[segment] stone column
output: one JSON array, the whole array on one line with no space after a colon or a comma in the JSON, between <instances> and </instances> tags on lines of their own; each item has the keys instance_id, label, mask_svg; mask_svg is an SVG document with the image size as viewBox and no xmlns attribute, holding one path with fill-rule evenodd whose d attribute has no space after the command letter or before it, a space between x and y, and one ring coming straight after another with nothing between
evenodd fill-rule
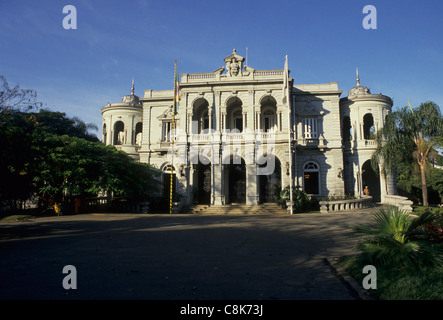
<instances>
[{"instance_id":1,"label":"stone column","mask_svg":"<svg viewBox=\"0 0 443 320\"><path fill-rule=\"evenodd\" d=\"M223 166L220 162L220 164L213 164L211 169L212 171L211 197L211 204L216 205L223 205L223 188L224 184L223 173Z\"/></svg>"},{"instance_id":2,"label":"stone column","mask_svg":"<svg viewBox=\"0 0 443 320\"><path fill-rule=\"evenodd\" d=\"M257 130L261 130L261 110L260 110L256 112L257 124Z\"/></svg>"},{"instance_id":3,"label":"stone column","mask_svg":"<svg viewBox=\"0 0 443 320\"><path fill-rule=\"evenodd\" d=\"M194 166L191 164L189 164L187 172L187 182L188 180L187 189L187 199L188 205L192 205L194 200L193 198L194 180Z\"/></svg>"},{"instance_id":4,"label":"stone column","mask_svg":"<svg viewBox=\"0 0 443 320\"><path fill-rule=\"evenodd\" d=\"M246 204L249 205L257 205L258 203L258 183L257 168L256 164L247 164L246 167Z\"/></svg>"},{"instance_id":5,"label":"stone column","mask_svg":"<svg viewBox=\"0 0 443 320\"><path fill-rule=\"evenodd\" d=\"M217 133L221 131L221 114L220 101L220 97L221 93L217 91L217 92L214 93L214 106L215 124L215 128L214 128Z\"/></svg>"},{"instance_id":6,"label":"stone column","mask_svg":"<svg viewBox=\"0 0 443 320\"><path fill-rule=\"evenodd\" d=\"M221 131L224 131L227 127L227 115L225 107L222 111L221 109Z\"/></svg>"}]
</instances>

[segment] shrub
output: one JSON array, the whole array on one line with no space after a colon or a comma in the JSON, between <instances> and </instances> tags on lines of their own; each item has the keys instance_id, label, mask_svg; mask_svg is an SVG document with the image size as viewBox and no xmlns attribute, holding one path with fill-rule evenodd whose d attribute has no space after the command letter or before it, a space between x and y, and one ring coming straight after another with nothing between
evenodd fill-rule
<instances>
[{"instance_id":1,"label":"shrub","mask_svg":"<svg viewBox=\"0 0 443 320\"><path fill-rule=\"evenodd\" d=\"M295 186L292 191L293 197L293 210L296 212L301 212L311 210L319 210L319 205L317 199L313 197L310 199L306 193L302 190L300 186ZM280 196L278 200L278 204L285 208L287 207L286 203L290 200L290 189L288 185L280 192Z\"/></svg>"},{"instance_id":2,"label":"shrub","mask_svg":"<svg viewBox=\"0 0 443 320\"><path fill-rule=\"evenodd\" d=\"M395 207L388 207L387 211L383 208L379 210L374 214L375 225L371 227L365 226L359 226L353 227L353 231L366 235L358 244L357 247L361 252L358 258L371 264L388 265L409 268L427 266L439 266L443 265L443 253L442 246L438 244L431 244L426 240L427 234L423 227L434 221L434 217L431 213L426 212L418 218L412 219L408 213Z\"/></svg>"},{"instance_id":3,"label":"shrub","mask_svg":"<svg viewBox=\"0 0 443 320\"><path fill-rule=\"evenodd\" d=\"M426 208L423 214L427 213L428 214L432 216L433 216L433 220L430 222L422 226L420 230L424 231L426 240L430 243L434 243L439 244L443 243L443 214L441 213L433 213L430 208Z\"/></svg>"}]
</instances>

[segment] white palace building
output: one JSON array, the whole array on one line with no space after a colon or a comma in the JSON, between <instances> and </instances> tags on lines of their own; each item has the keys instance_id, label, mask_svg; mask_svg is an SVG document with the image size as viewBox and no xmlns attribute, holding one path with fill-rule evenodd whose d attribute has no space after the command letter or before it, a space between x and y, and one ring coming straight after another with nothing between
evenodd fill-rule
<instances>
[{"instance_id":1,"label":"white palace building","mask_svg":"<svg viewBox=\"0 0 443 320\"><path fill-rule=\"evenodd\" d=\"M280 191L288 185L293 178L294 186L301 186L306 193L320 197L348 194L361 195L367 185L375 202L383 201L383 196L396 194L396 187L393 178L387 178L372 169L370 159L376 147L375 133L383 124L393 105L392 98L381 94L372 94L368 88L361 85L357 74L357 83L344 98L336 82L321 84L295 84L286 68L278 70L257 70L245 65L245 59L234 51L224 59L224 65L213 72L181 74L179 85L179 107L174 119L175 135L172 131L174 90L154 91L145 89L143 97L135 96L133 82L131 94L124 96L120 103L109 103L102 108L103 124L102 141L124 151L139 161L151 164L163 172L164 189L159 190L159 196L169 194L171 173L174 179L173 187L187 206L196 203L214 206L236 203L255 205L266 202L275 202Z\"/></svg>"}]
</instances>

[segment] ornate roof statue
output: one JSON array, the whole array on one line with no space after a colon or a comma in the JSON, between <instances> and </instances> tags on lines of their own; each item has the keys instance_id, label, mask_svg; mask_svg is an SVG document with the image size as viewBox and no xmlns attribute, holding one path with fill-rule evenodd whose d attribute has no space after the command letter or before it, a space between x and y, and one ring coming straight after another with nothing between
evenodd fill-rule
<instances>
[{"instance_id":1,"label":"ornate roof statue","mask_svg":"<svg viewBox=\"0 0 443 320\"><path fill-rule=\"evenodd\" d=\"M224 61L226 64L227 75L233 77L242 76L243 64L245 60L245 58L237 54L235 49L233 49L233 53L225 58Z\"/></svg>"},{"instance_id":2,"label":"ornate roof statue","mask_svg":"<svg viewBox=\"0 0 443 320\"><path fill-rule=\"evenodd\" d=\"M359 96L371 94L369 89L365 86L361 86L358 72L358 67L356 70L357 80L356 78L357 83L356 87L351 88L348 93L348 98L351 98Z\"/></svg>"}]
</instances>

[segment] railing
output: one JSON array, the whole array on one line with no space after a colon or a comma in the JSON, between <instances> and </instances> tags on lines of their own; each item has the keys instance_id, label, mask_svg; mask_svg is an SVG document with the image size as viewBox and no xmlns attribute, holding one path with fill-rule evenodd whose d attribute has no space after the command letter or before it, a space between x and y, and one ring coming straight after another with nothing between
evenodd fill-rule
<instances>
[{"instance_id":1,"label":"railing","mask_svg":"<svg viewBox=\"0 0 443 320\"><path fill-rule=\"evenodd\" d=\"M236 142L234 143L251 141L258 142L276 141L278 135L274 132L258 133L231 132L227 132L229 133L224 133L220 134L212 133L190 134L190 141L196 143L204 143L213 142L217 143L221 141L224 142Z\"/></svg>"},{"instance_id":2,"label":"railing","mask_svg":"<svg viewBox=\"0 0 443 320\"><path fill-rule=\"evenodd\" d=\"M362 198L356 199L347 200L325 201L319 201L320 207L320 212L325 213L339 211L343 211L357 209L364 208L372 206L372 196L363 196Z\"/></svg>"},{"instance_id":3,"label":"railing","mask_svg":"<svg viewBox=\"0 0 443 320\"><path fill-rule=\"evenodd\" d=\"M364 144L365 146L369 146L373 147L371 146L376 146L376 140L364 140Z\"/></svg>"},{"instance_id":4,"label":"railing","mask_svg":"<svg viewBox=\"0 0 443 320\"><path fill-rule=\"evenodd\" d=\"M406 197L397 195L382 195L382 203L396 206L401 210L403 210L407 212L412 212L413 210L412 206L413 202Z\"/></svg>"},{"instance_id":5,"label":"railing","mask_svg":"<svg viewBox=\"0 0 443 320\"><path fill-rule=\"evenodd\" d=\"M168 141L170 142L165 141L161 141L160 144L160 148L163 149L168 149L172 144L172 142Z\"/></svg>"},{"instance_id":6,"label":"railing","mask_svg":"<svg viewBox=\"0 0 443 320\"><path fill-rule=\"evenodd\" d=\"M187 74L183 74L181 79L183 83L205 81L227 81L233 79L239 80L243 79L247 80L254 79L256 80L261 79L278 78L283 77L284 70L255 70L249 73L245 71L245 75L236 77L230 77L225 74L217 73L203 73Z\"/></svg>"},{"instance_id":7,"label":"railing","mask_svg":"<svg viewBox=\"0 0 443 320\"><path fill-rule=\"evenodd\" d=\"M283 76L283 70L257 70L254 72L254 76L259 76L259 77L263 76L267 77L272 76Z\"/></svg>"},{"instance_id":8,"label":"railing","mask_svg":"<svg viewBox=\"0 0 443 320\"><path fill-rule=\"evenodd\" d=\"M319 139L317 138L305 138L301 139L297 139L297 144L303 146L315 146L319 145Z\"/></svg>"},{"instance_id":9,"label":"railing","mask_svg":"<svg viewBox=\"0 0 443 320\"><path fill-rule=\"evenodd\" d=\"M187 74L187 80L199 80L212 79L216 79L216 74L212 73L200 73L196 74Z\"/></svg>"}]
</instances>

